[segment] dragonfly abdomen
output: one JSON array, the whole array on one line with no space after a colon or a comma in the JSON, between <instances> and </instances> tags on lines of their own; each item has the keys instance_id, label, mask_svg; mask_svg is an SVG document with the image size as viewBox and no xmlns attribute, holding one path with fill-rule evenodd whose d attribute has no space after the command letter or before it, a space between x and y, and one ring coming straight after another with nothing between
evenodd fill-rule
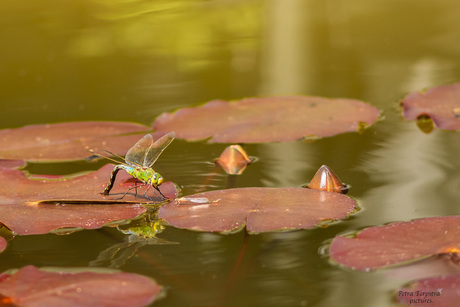
<instances>
[{"instance_id":1,"label":"dragonfly abdomen","mask_svg":"<svg viewBox=\"0 0 460 307\"><path fill-rule=\"evenodd\" d=\"M111 174L109 181L102 194L104 195L108 195L114 184L117 173L122 169L126 170L129 174L129 171L125 168L128 168L128 166L121 164L120 165L116 165L112 171ZM131 168L130 166L129 168Z\"/></svg>"}]
</instances>

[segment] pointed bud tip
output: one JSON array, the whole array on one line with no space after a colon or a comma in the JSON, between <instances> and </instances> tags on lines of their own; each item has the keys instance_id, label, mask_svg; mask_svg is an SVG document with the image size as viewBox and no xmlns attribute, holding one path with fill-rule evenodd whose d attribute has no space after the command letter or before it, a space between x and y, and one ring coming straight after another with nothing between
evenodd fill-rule
<instances>
[{"instance_id":1,"label":"pointed bud tip","mask_svg":"<svg viewBox=\"0 0 460 307\"><path fill-rule=\"evenodd\" d=\"M217 160L216 162L222 167L227 174L234 174L238 175L241 174L248 164L252 162L243 148L239 145L232 145L225 148L225 149Z\"/></svg>"},{"instance_id":2,"label":"pointed bud tip","mask_svg":"<svg viewBox=\"0 0 460 307\"><path fill-rule=\"evenodd\" d=\"M344 194L348 192L349 187L343 184L335 173L326 165L322 165L316 173L311 181L307 187L307 188L319 190Z\"/></svg>"}]
</instances>

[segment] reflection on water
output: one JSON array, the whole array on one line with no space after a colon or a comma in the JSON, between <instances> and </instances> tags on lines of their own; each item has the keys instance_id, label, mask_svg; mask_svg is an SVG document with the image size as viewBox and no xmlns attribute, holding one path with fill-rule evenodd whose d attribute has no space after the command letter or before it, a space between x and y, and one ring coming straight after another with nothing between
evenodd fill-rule
<instances>
[{"instance_id":1,"label":"reflection on water","mask_svg":"<svg viewBox=\"0 0 460 307\"><path fill-rule=\"evenodd\" d=\"M259 145L257 155L259 161L250 167L259 167L260 175L262 186L271 187L296 186L299 187L303 184L308 183L312 176L308 177L304 174L310 170L315 169L315 165L312 165L312 161L315 161L317 154L315 146L310 146L306 143L297 142L295 143L286 143L264 144Z\"/></svg>"},{"instance_id":2,"label":"reflection on water","mask_svg":"<svg viewBox=\"0 0 460 307\"><path fill-rule=\"evenodd\" d=\"M115 268L119 268L125 265L128 260L133 257L138 253L139 249L148 244L151 245L155 245L178 244L175 242L171 242L157 237L149 238L140 237L135 235L128 235L124 238L125 242L111 245L110 247L100 252L96 259L89 262L89 266L101 266Z\"/></svg>"},{"instance_id":3,"label":"reflection on water","mask_svg":"<svg viewBox=\"0 0 460 307\"><path fill-rule=\"evenodd\" d=\"M455 191L447 191L441 187L449 180L447 172L454 165L455 157L446 142L445 132L439 131L426 135L420 132L414 124L410 125L404 123L397 125L398 133L389 138L376 150L369 152L369 158L363 166L363 170L368 173L371 179L376 182L376 187L364 195L363 200L367 207L372 208L374 217L367 221L373 224L387 223L391 221L408 220L420 217L443 215L448 211L452 204L447 200L454 195L448 195L453 192L459 194Z\"/></svg>"}]
</instances>

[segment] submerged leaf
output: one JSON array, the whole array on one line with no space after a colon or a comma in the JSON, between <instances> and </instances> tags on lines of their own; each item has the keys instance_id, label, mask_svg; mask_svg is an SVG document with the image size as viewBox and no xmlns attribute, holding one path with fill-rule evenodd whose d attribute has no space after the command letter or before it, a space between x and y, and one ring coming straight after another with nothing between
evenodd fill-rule
<instances>
[{"instance_id":1,"label":"submerged leaf","mask_svg":"<svg viewBox=\"0 0 460 307\"><path fill-rule=\"evenodd\" d=\"M134 218L147 210L138 203L147 203L151 201L142 197L146 187L140 187L136 198L133 190L121 200L116 200L123 195L128 188L123 185L132 177L123 171L118 174L115 185L109 196L100 195L110 176L113 165L108 164L97 171L72 178L48 179L29 179L22 171L4 168L0 168L0 221L18 235L47 233L57 228L78 227L88 229L99 228L110 222ZM174 184L169 182L159 185L162 193L171 198L175 198L177 194ZM154 200L163 201L162 197L156 195Z\"/></svg>"},{"instance_id":2,"label":"submerged leaf","mask_svg":"<svg viewBox=\"0 0 460 307\"><path fill-rule=\"evenodd\" d=\"M42 161L82 159L89 156L87 148L95 150L107 150L123 156L128 150L139 138L139 134L127 135L128 134L137 133L148 130L147 127L138 124L121 122L71 122L69 123L63 123L43 125L33 125L20 128L0 130L0 159L22 159L30 161Z\"/></svg>"},{"instance_id":3,"label":"submerged leaf","mask_svg":"<svg viewBox=\"0 0 460 307\"><path fill-rule=\"evenodd\" d=\"M285 97L250 98L235 102L212 101L200 107L184 108L172 113L164 113L157 118L153 124L154 130L162 132L175 131L178 138L190 140L198 140L210 138L209 142L218 143L248 143L281 142L295 141L307 137L325 137L347 132L356 132L364 126L373 125L380 115L379 109L357 100L345 99L331 99L318 97L298 96L287 96Z\"/></svg>"},{"instance_id":4,"label":"submerged leaf","mask_svg":"<svg viewBox=\"0 0 460 307\"><path fill-rule=\"evenodd\" d=\"M422 115L417 116L416 121L416 123L419 129L426 134L428 134L432 132L434 128L434 124L433 121L430 116L424 113L420 114Z\"/></svg>"},{"instance_id":5,"label":"submerged leaf","mask_svg":"<svg viewBox=\"0 0 460 307\"><path fill-rule=\"evenodd\" d=\"M10 274L8 272L0 274L0 296L1 302L24 306L45 306L49 307L74 306L118 306L122 307L131 306L145 306L153 302L162 292L162 287L149 278L137 274L111 271L111 273L105 273L89 271L75 272L69 272L64 269L57 271L42 270L32 266L26 266Z\"/></svg>"},{"instance_id":6,"label":"submerged leaf","mask_svg":"<svg viewBox=\"0 0 460 307\"><path fill-rule=\"evenodd\" d=\"M418 219L408 222L401 222L393 223L383 226L371 227L363 230L353 237L336 236L332 242L329 250L331 259L338 263L353 269L366 271L403 263L438 254L458 252L460 248L460 215L453 216L426 218Z\"/></svg>"},{"instance_id":7,"label":"submerged leaf","mask_svg":"<svg viewBox=\"0 0 460 307\"><path fill-rule=\"evenodd\" d=\"M356 204L352 199L342 194L299 188L238 188L232 189L212 191L193 195L178 199L161 207L158 216L175 227L201 231L220 232L230 232L239 230L245 227L251 233L312 228L326 221L343 219L355 210Z\"/></svg>"},{"instance_id":8,"label":"submerged leaf","mask_svg":"<svg viewBox=\"0 0 460 307\"><path fill-rule=\"evenodd\" d=\"M460 129L460 113L458 112L460 109L460 83L453 84L435 87L422 92L414 92L405 97L402 101L402 109L403 117L408 120L418 120L419 125L424 124L422 128L424 132L430 131L430 127L428 121L432 120L438 128L449 130L456 130ZM419 121L424 118L424 122Z\"/></svg>"}]
</instances>

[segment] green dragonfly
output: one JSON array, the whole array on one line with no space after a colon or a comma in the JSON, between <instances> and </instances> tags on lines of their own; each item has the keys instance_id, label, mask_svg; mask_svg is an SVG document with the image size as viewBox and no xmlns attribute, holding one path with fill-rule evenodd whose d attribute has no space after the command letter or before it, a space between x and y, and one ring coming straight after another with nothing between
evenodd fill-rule
<instances>
[{"instance_id":1,"label":"green dragonfly","mask_svg":"<svg viewBox=\"0 0 460 307\"><path fill-rule=\"evenodd\" d=\"M153 140L152 134L147 134L136 143L127 153L124 159L126 163L122 163L115 166L111 173L109 181L102 194L108 196L114 184L117 173L121 170L125 171L133 177L140 181L145 185L149 185L144 193L144 197L150 198L146 196L147 191L152 187L159 192L164 199L169 199L163 195L158 186L162 184L164 180L162 176L151 168L161 154L166 148L175 138L175 132L170 132L155 141ZM134 188L136 188L136 195L138 185L135 186L128 189L120 199L124 197L128 192ZM114 161L114 160L91 151L92 153ZM109 154L114 155L113 153L108 152Z\"/></svg>"}]
</instances>

